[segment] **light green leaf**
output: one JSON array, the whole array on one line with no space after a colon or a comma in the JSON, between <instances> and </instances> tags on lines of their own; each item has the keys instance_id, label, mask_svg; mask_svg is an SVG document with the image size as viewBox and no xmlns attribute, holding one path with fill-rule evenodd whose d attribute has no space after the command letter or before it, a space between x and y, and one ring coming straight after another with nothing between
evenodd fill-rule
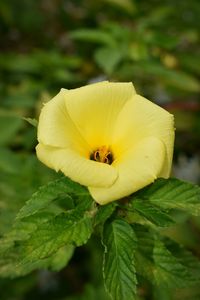
<instances>
[{"instance_id":1,"label":"light green leaf","mask_svg":"<svg viewBox=\"0 0 200 300\"><path fill-rule=\"evenodd\" d=\"M28 214L27 217L18 218L15 222L12 230L1 239L0 248L1 255L0 264L0 272L1 276L16 276L23 275L37 268L46 268L59 269L66 263L72 254L74 246L79 246L87 242L91 235L93 230L93 225L96 208L94 202L80 194L80 198L76 204L76 208L67 210L66 212L61 213L57 211L46 210L38 211L34 214ZM67 247L68 253L61 252L63 247ZM60 182L64 183L64 181L57 180L56 183ZM52 197L52 192L48 194ZM50 184L51 188L54 187Z\"/></svg>"},{"instance_id":2,"label":"light green leaf","mask_svg":"<svg viewBox=\"0 0 200 300\"><path fill-rule=\"evenodd\" d=\"M184 91L193 92L199 92L200 88L200 83L196 77L188 73L187 73L173 69L169 69L156 62L145 62L138 66L138 67L142 69L142 70L150 75L156 76L160 80L169 85Z\"/></svg>"},{"instance_id":3,"label":"light green leaf","mask_svg":"<svg viewBox=\"0 0 200 300\"><path fill-rule=\"evenodd\" d=\"M37 268L45 268L58 269L65 265L72 254L74 246L79 246L86 243L92 233L94 219L97 209L93 200L85 188L67 178L60 178L42 187L34 194L21 211L13 226L12 230L5 235L1 240L0 247L1 256L0 265L0 272L1 276L16 276L23 275ZM65 208L59 207L59 203L62 205L68 197L73 197L73 204L70 203L70 207ZM67 247L67 253L62 251L63 247Z\"/></svg>"},{"instance_id":4,"label":"light green leaf","mask_svg":"<svg viewBox=\"0 0 200 300\"><path fill-rule=\"evenodd\" d=\"M174 224L174 222L168 214L157 207L152 205L152 204L145 200L133 200L131 203L131 207L132 209L137 211L137 212L148 220L152 223L158 226L162 227L166 227L170 226Z\"/></svg>"},{"instance_id":5,"label":"light green leaf","mask_svg":"<svg viewBox=\"0 0 200 300\"><path fill-rule=\"evenodd\" d=\"M31 271L37 268L45 268L49 267L53 269L59 269L69 260L72 254L74 246L79 246L87 242L91 235L93 230L93 216L89 210L85 210L77 208L68 212L60 214L56 216L48 218L40 223L38 217L34 225L34 221L38 214L27 217L27 219L32 219L32 224L28 222L27 225L23 223L25 219L19 221L18 225L23 224L21 228L19 227L19 231L18 233L17 228L2 240L1 247L0 272L1 276L7 276L12 277L26 274ZM68 253L63 253L62 251L63 247L67 247Z\"/></svg>"},{"instance_id":6,"label":"light green leaf","mask_svg":"<svg viewBox=\"0 0 200 300\"><path fill-rule=\"evenodd\" d=\"M104 261L103 271L105 284L106 289L113 300L119 300L136 299L136 287L137 281L135 273L134 256L134 250L136 247L136 237L133 230L129 224L122 220L117 219L110 223L106 223L104 228L103 237L103 243L105 248Z\"/></svg>"},{"instance_id":7,"label":"light green leaf","mask_svg":"<svg viewBox=\"0 0 200 300\"><path fill-rule=\"evenodd\" d=\"M67 213L62 213L54 218L38 226L36 231L32 233L29 239L22 243L22 250L23 256L22 263L32 262L49 256L56 252L58 249L67 244L73 244L79 246L85 244L89 238L93 230L92 217L88 212L83 213L75 209Z\"/></svg>"},{"instance_id":8,"label":"light green leaf","mask_svg":"<svg viewBox=\"0 0 200 300\"><path fill-rule=\"evenodd\" d=\"M193 215L198 216L200 215L200 187L191 183L186 182L173 178L169 179L159 179L153 184L147 187L135 194L135 198L138 199L149 201L151 204L166 210L171 209L178 209L183 210Z\"/></svg>"},{"instance_id":9,"label":"light green leaf","mask_svg":"<svg viewBox=\"0 0 200 300\"><path fill-rule=\"evenodd\" d=\"M70 33L70 37L77 40L85 41L89 42L98 43L110 46L115 46L116 44L115 40L113 39L112 35L102 30L90 29L85 29L87 28L83 29L76 30Z\"/></svg>"},{"instance_id":10,"label":"light green leaf","mask_svg":"<svg viewBox=\"0 0 200 300\"><path fill-rule=\"evenodd\" d=\"M38 126L38 121L36 119L32 118L26 118L24 117L23 119L33 126L36 127Z\"/></svg>"},{"instance_id":11,"label":"light green leaf","mask_svg":"<svg viewBox=\"0 0 200 300\"><path fill-rule=\"evenodd\" d=\"M58 271L60 270L67 265L71 258L74 252L75 247L72 245L66 245L58 250L56 254L51 258L51 260L49 268L54 271Z\"/></svg>"},{"instance_id":12,"label":"light green leaf","mask_svg":"<svg viewBox=\"0 0 200 300\"><path fill-rule=\"evenodd\" d=\"M110 74L114 71L118 64L121 60L123 56L123 54L118 47L108 47L104 48L101 48L96 51L94 56L95 60L99 66L104 72Z\"/></svg>"},{"instance_id":13,"label":"light green leaf","mask_svg":"<svg viewBox=\"0 0 200 300\"><path fill-rule=\"evenodd\" d=\"M14 247L9 251L7 255L2 255L0 258L0 276L3 277L8 277L12 278L25 275L36 269L49 269L54 271L58 271L67 265L73 254L74 248L72 245L66 245L58 250L55 254L49 257L42 259L38 259L37 261L33 261L25 264L15 263L18 262L20 257L21 257L21 248L19 247Z\"/></svg>"},{"instance_id":14,"label":"light green leaf","mask_svg":"<svg viewBox=\"0 0 200 300\"><path fill-rule=\"evenodd\" d=\"M132 13L136 10L136 6L133 1L129 0L104 0L104 1L115 5L120 7L120 8L125 10L126 11L131 14Z\"/></svg>"},{"instance_id":15,"label":"light green leaf","mask_svg":"<svg viewBox=\"0 0 200 300\"><path fill-rule=\"evenodd\" d=\"M6 251L11 247L17 242L27 240L33 232L37 231L38 226L42 226L42 224L49 221L56 216L55 215L54 213L46 212L40 212L35 215L32 215L28 217L21 220L16 221L13 225L13 226L12 230L5 235L0 241L0 253L2 253Z\"/></svg>"},{"instance_id":16,"label":"light green leaf","mask_svg":"<svg viewBox=\"0 0 200 300\"><path fill-rule=\"evenodd\" d=\"M43 186L35 193L32 196L26 203L19 212L17 216L18 219L23 218L36 213L38 211L46 207L53 201L57 199L62 196L73 196L76 198L78 197L83 198L84 196L84 203L87 202L90 206L93 201L89 193L86 188L72 181L68 178L67 177L63 177L63 178L58 179L47 184L47 185Z\"/></svg>"},{"instance_id":17,"label":"light green leaf","mask_svg":"<svg viewBox=\"0 0 200 300\"><path fill-rule=\"evenodd\" d=\"M185 73L181 71L170 70L166 70L165 74L164 72L163 75L163 81L166 81L166 83L171 85L184 91L193 92L199 92L200 90L200 83L196 77L188 73Z\"/></svg>"}]
</instances>

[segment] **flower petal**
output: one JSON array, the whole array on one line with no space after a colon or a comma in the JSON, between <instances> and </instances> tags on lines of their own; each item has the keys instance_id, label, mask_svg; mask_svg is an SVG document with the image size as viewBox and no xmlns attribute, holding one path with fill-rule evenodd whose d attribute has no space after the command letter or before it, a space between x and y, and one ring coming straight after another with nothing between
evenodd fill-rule
<instances>
[{"instance_id":1,"label":"flower petal","mask_svg":"<svg viewBox=\"0 0 200 300\"><path fill-rule=\"evenodd\" d=\"M86 186L107 187L113 184L116 179L118 175L116 169L110 165L93 161L85 158L70 149L61 149L49 146L44 145L39 143L36 148L37 155L40 161L49 167L54 169L57 171L61 171L67 176L74 181Z\"/></svg>"},{"instance_id":2,"label":"flower petal","mask_svg":"<svg viewBox=\"0 0 200 300\"><path fill-rule=\"evenodd\" d=\"M113 165L116 169L118 173L118 178L111 187L105 188L89 187L90 192L95 201L102 205L129 195L134 192L153 182L159 175L162 168L165 157L165 147L163 143L158 139L153 137L149 137L142 140L128 151L121 156L119 160L114 161Z\"/></svg>"},{"instance_id":3,"label":"flower petal","mask_svg":"<svg viewBox=\"0 0 200 300\"><path fill-rule=\"evenodd\" d=\"M146 137L151 136L157 137L159 139L163 142L166 148L166 160L163 167L161 175L163 177L168 177L170 173L173 152L174 136L174 119L172 115L162 108L141 96L137 94L133 96L132 100L126 103L121 112L116 122L116 125L112 139L113 148L117 157L121 155L125 150L132 148L132 146L140 140Z\"/></svg>"},{"instance_id":4,"label":"flower petal","mask_svg":"<svg viewBox=\"0 0 200 300\"><path fill-rule=\"evenodd\" d=\"M65 95L66 102L66 106L70 116L74 122L77 126L83 137L85 138L92 149L105 145L109 146L110 142L110 137L112 133L116 118L123 107L128 100L135 94L135 90L132 83L122 83L104 82L100 82L76 89L70 90Z\"/></svg>"},{"instance_id":5,"label":"flower petal","mask_svg":"<svg viewBox=\"0 0 200 300\"><path fill-rule=\"evenodd\" d=\"M69 147L74 149L81 153L85 156L87 156L90 150L88 144L84 140L75 125L72 121L67 111L64 98L64 95L69 91L62 89L53 99L45 104L42 110L39 118L38 133L38 141L44 144L62 148Z\"/></svg>"}]
</instances>

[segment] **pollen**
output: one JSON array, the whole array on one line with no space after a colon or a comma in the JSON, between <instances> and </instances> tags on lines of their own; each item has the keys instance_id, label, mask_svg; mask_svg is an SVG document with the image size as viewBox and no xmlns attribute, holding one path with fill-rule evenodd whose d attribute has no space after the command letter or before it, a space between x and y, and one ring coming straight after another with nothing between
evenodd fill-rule
<instances>
[{"instance_id":1,"label":"pollen","mask_svg":"<svg viewBox=\"0 0 200 300\"><path fill-rule=\"evenodd\" d=\"M108 164L112 164L113 160L113 156L111 151L109 150L107 146L102 146L97 149L90 155L90 159L95 161Z\"/></svg>"}]
</instances>

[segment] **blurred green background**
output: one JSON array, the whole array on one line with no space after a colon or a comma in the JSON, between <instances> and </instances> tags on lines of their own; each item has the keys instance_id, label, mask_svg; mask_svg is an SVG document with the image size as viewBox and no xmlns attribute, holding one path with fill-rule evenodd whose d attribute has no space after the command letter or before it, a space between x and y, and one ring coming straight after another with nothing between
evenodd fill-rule
<instances>
[{"instance_id":1,"label":"blurred green background","mask_svg":"<svg viewBox=\"0 0 200 300\"><path fill-rule=\"evenodd\" d=\"M78 87L88 83L106 79L116 81L132 81L140 94L152 100L167 109L176 116L176 136L173 175L199 184L200 176L199 160L200 154L200 36L200 0L151 0L147 1L143 0L51 0L0 0L0 236L9 231L16 213L23 204L39 186L59 176L36 160L34 149L36 142L36 130L22 118L27 117L38 118L42 103L47 101L63 87L68 89ZM0 279L0 300L42 299L81 300L107 300L104 290L101 276L102 250L98 237L94 237L87 246L78 249L69 265L59 273L43 270L18 279ZM171 229L167 234L183 244L200 258L200 220L180 215L180 226ZM139 300L200 299L200 287L175 291L169 295L163 294L161 289L155 289L141 278L139 282Z\"/></svg>"}]
</instances>

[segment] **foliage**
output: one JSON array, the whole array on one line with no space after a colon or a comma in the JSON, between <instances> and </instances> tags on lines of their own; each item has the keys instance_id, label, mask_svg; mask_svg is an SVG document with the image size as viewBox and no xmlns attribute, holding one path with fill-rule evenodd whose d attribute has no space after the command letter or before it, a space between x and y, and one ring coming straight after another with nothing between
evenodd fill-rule
<instances>
[{"instance_id":1,"label":"foliage","mask_svg":"<svg viewBox=\"0 0 200 300\"><path fill-rule=\"evenodd\" d=\"M200 188L191 184L175 179L159 179L153 184L133 195L127 203L119 201L101 208L95 204L86 188L63 177L40 188L25 204L18 214L11 230L5 234L1 241L0 251L1 255L0 264L0 272L2 277L14 277L24 275L35 269L42 268L47 268L51 270L58 270L66 265L74 252L74 248L85 244L91 236L96 227L101 227L102 242L104 247L103 275L106 289L111 297L116 300L131 299L138 299L137 293L138 275L144 276L151 284L159 288L164 287L168 289L182 288L186 285L196 285L200 277L200 262L196 257L163 234L162 227L174 226L178 221L172 214L173 209L184 210L188 213L199 216L200 212L198 208L200 195ZM62 201L67 199L65 207L59 206ZM139 218L135 220L135 212L139 214Z\"/></svg>"}]
</instances>

